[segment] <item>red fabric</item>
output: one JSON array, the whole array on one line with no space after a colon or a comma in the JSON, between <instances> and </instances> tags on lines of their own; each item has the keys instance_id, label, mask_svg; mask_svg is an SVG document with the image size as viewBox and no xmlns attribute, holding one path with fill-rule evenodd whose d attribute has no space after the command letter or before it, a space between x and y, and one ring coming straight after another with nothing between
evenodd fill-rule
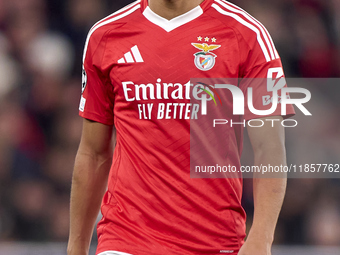
<instances>
[{"instance_id":1,"label":"red fabric","mask_svg":"<svg viewBox=\"0 0 340 255\"><path fill-rule=\"evenodd\" d=\"M268 68L281 66L280 60L266 61L263 51L259 45L256 33L243 25L235 19L217 12L211 5L216 4L223 8L223 6L211 0L205 0L201 6L204 13L197 18L169 32L150 22L142 13L147 6L147 0L142 0L141 8L124 17L118 16L130 11L140 3L135 3L125 10L105 19L93 28L86 48L84 66L87 76L87 83L82 97L87 100L79 114L83 117L109 125L115 124L117 132L117 141L109 178L108 189L103 200L102 209L103 218L98 225L98 253L109 250L114 250L139 255L165 254L170 255L197 254L222 254L226 251L237 251L243 243L245 235L245 213L241 205L242 179L198 179L190 178L190 120L185 118L185 111L178 106L175 118L173 107L168 117L159 118L158 110L161 104L189 104L191 99L186 98L186 85L191 78L236 78L243 77L247 78L266 77ZM192 43L203 44L205 37L209 38L208 44L218 44L220 48L210 51L217 55L215 64L210 70L202 71L194 64L195 54L201 51L194 47ZM228 134L233 141L226 149L232 164L239 165L242 139L242 128L237 128ZM131 50L136 44L144 62L137 62ZM126 52L133 55L133 63L118 63L123 58L127 62ZM136 94L136 87L142 84L146 85L144 95L141 87ZM139 112L149 105L153 109L149 115L149 111ZM168 92L166 96L164 86L168 86ZM202 37L203 41L199 41L197 37ZM241 18L246 17L233 13ZM156 89L161 87L160 94Z\"/></svg>"}]
</instances>

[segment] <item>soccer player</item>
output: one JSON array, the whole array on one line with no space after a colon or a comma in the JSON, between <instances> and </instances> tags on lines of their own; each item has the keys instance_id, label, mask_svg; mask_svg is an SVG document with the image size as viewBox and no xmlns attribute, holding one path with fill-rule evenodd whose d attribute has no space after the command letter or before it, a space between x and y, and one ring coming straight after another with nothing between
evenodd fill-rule
<instances>
[{"instance_id":1,"label":"soccer player","mask_svg":"<svg viewBox=\"0 0 340 255\"><path fill-rule=\"evenodd\" d=\"M237 6L223 0L138 0L98 22L90 29L85 45L83 60L83 83L79 114L84 118L82 136L74 167L71 196L71 224L67 255L87 255L94 226L100 207L103 216L97 227L98 239L97 254L104 255L174 255L207 254L270 255L274 231L285 192L286 182L284 178L269 179L254 178L254 220L249 234L245 242L245 213L241 206L242 178L190 178L190 119L193 112L200 113L190 103L192 89L191 78L280 78L283 74L280 58L268 33L262 24ZM255 165L282 165L286 164L283 126L267 123L261 128L247 127L255 157ZM240 166L240 154L242 146L242 126L228 130L229 141L224 141L229 164ZM254 95L257 108L265 109L262 98L272 94L265 88L258 88ZM269 118L283 118L278 108ZM246 111L244 117L246 121L258 117ZM250 84L242 83L238 86L245 91ZM292 114L293 110L289 107L287 114Z\"/></svg>"}]
</instances>

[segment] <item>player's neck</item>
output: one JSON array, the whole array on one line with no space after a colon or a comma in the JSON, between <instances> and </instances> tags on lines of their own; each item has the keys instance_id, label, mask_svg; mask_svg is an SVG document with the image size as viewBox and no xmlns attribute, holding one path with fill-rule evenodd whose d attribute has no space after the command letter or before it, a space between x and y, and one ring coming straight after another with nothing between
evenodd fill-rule
<instances>
[{"instance_id":1,"label":"player's neck","mask_svg":"<svg viewBox=\"0 0 340 255\"><path fill-rule=\"evenodd\" d=\"M187 12L201 4L204 0L148 0L148 4L151 10L160 16L166 19L170 20Z\"/></svg>"}]
</instances>

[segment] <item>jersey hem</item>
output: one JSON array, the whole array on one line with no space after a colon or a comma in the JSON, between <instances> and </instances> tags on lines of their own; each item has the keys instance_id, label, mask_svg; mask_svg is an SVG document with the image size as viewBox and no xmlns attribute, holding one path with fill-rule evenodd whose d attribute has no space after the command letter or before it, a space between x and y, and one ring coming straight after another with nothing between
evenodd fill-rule
<instances>
[{"instance_id":1,"label":"jersey hem","mask_svg":"<svg viewBox=\"0 0 340 255\"><path fill-rule=\"evenodd\" d=\"M126 252L115 251L107 250L109 251L99 252L101 253L96 253L96 255L137 255L139 254L124 253ZM224 251L225 252L215 253L197 253L187 254L190 255L215 255L222 254L237 255L238 253L238 251L235 251L231 253L228 253ZM148 252L144 254L154 255Z\"/></svg>"},{"instance_id":2,"label":"jersey hem","mask_svg":"<svg viewBox=\"0 0 340 255\"><path fill-rule=\"evenodd\" d=\"M119 251L107 250L109 251L105 251L97 254L98 255L134 255L132 254Z\"/></svg>"},{"instance_id":3,"label":"jersey hem","mask_svg":"<svg viewBox=\"0 0 340 255\"><path fill-rule=\"evenodd\" d=\"M138 254L125 253L125 252L110 250L106 250L108 251L99 252L101 253L96 253L96 255L136 255ZM215 255L222 254L237 255L239 250L234 250L233 252L229 253L225 252L215 253L193 253L189 255ZM147 252L145 254L153 255L153 253Z\"/></svg>"}]
</instances>

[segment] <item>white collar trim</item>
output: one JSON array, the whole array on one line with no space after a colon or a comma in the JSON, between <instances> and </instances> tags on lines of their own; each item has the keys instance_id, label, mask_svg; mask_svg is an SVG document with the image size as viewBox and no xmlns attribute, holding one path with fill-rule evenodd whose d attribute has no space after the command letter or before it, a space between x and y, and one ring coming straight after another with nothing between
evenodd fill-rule
<instances>
[{"instance_id":1,"label":"white collar trim","mask_svg":"<svg viewBox=\"0 0 340 255\"><path fill-rule=\"evenodd\" d=\"M203 9L199 6L198 6L187 12L181 15L170 20L168 20L160 16L154 12L147 6L143 13L143 14L149 21L162 28L166 31L169 32L193 20L203 14Z\"/></svg>"}]
</instances>

